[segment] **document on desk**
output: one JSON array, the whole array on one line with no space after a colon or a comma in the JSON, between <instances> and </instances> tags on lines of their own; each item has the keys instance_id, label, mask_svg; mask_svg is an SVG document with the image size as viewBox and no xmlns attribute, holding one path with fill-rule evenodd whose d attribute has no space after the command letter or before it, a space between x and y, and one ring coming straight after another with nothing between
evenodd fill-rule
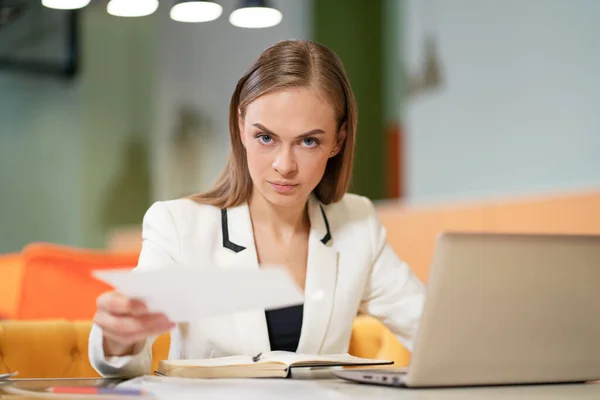
<instances>
[{"instance_id":1,"label":"document on desk","mask_svg":"<svg viewBox=\"0 0 600 400\"><path fill-rule=\"evenodd\" d=\"M210 399L231 400L238 399L276 400L283 399L306 400L324 399L331 400L340 400L348 398L338 391L328 387L318 381L296 381L289 379L226 379L222 380L206 379L172 378L149 376L142 376L119 384L117 387L144 390L158 400L187 400Z\"/></svg>"},{"instance_id":2,"label":"document on desk","mask_svg":"<svg viewBox=\"0 0 600 400\"><path fill-rule=\"evenodd\" d=\"M224 314L261 309L274 309L302 304L304 300L303 293L286 270L277 267L259 268L229 268L211 267L199 268L167 267L153 270L101 270L92 272L96 278L108 284L127 297L143 300L151 312L163 312L172 322L188 322Z\"/></svg>"}]
</instances>

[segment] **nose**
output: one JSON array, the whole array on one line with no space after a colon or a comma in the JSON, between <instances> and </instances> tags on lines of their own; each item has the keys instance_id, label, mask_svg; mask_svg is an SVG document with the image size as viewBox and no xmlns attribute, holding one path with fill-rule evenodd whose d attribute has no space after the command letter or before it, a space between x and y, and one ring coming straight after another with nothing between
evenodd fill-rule
<instances>
[{"instance_id":1,"label":"nose","mask_svg":"<svg viewBox=\"0 0 600 400\"><path fill-rule=\"evenodd\" d=\"M280 174L284 176L294 172L297 170L297 164L292 150L288 148L283 148L277 153L272 165L274 170L275 170Z\"/></svg>"}]
</instances>

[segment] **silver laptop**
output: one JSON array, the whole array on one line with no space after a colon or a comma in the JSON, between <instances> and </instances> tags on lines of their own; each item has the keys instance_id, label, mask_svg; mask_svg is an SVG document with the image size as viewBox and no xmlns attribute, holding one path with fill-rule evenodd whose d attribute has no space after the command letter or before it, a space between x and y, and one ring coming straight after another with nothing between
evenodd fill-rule
<instances>
[{"instance_id":1,"label":"silver laptop","mask_svg":"<svg viewBox=\"0 0 600 400\"><path fill-rule=\"evenodd\" d=\"M600 379L600 236L533 235L448 233L439 236L431 268L427 298L410 365L406 370L350 369L335 371L335 376L356 382L407 387L430 387L580 382Z\"/></svg>"}]
</instances>

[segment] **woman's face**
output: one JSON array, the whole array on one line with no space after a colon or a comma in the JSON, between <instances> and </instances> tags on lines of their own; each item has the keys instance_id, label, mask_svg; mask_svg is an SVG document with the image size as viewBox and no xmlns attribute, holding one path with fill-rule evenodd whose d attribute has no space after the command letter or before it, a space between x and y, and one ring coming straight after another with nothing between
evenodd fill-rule
<instances>
[{"instance_id":1,"label":"woman's face","mask_svg":"<svg viewBox=\"0 0 600 400\"><path fill-rule=\"evenodd\" d=\"M323 176L329 158L337 154L345 137L344 127L338 134L336 130L337 126L333 108L324 96L308 88L290 88L261 96L247 106L244 118L239 118L239 123L242 142L246 150L249 170L254 186L254 195L260 195L273 204L279 206L292 206L306 201Z\"/></svg>"}]
</instances>

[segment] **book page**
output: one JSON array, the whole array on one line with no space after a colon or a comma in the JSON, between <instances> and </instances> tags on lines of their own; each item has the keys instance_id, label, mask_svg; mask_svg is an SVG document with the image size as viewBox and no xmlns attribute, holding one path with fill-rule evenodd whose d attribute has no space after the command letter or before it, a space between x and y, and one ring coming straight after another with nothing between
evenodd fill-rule
<instances>
[{"instance_id":1,"label":"book page","mask_svg":"<svg viewBox=\"0 0 600 400\"><path fill-rule=\"evenodd\" d=\"M345 354L313 355L281 351L273 351L263 353L258 361L254 362L250 356L232 356L206 359L168 360L165 362L174 367L225 367L234 366L257 365L272 363L278 363L286 365L299 365L316 363L321 364L375 364L384 363L386 361L360 358Z\"/></svg>"},{"instance_id":2,"label":"book page","mask_svg":"<svg viewBox=\"0 0 600 400\"><path fill-rule=\"evenodd\" d=\"M184 367L218 367L238 365L245 365L250 364L253 362L251 357L245 356L230 356L228 357L222 357L206 359L196 359L174 360L165 360L165 363L167 363L171 366Z\"/></svg>"},{"instance_id":3,"label":"book page","mask_svg":"<svg viewBox=\"0 0 600 400\"><path fill-rule=\"evenodd\" d=\"M178 367L228 367L239 366L258 365L270 363L270 364L275 363L284 365L288 365L285 359L265 358L261 357L260 361L254 362L250 356L230 356L226 357L222 357L207 359L197 359L175 360L164 360L169 366Z\"/></svg>"}]
</instances>

